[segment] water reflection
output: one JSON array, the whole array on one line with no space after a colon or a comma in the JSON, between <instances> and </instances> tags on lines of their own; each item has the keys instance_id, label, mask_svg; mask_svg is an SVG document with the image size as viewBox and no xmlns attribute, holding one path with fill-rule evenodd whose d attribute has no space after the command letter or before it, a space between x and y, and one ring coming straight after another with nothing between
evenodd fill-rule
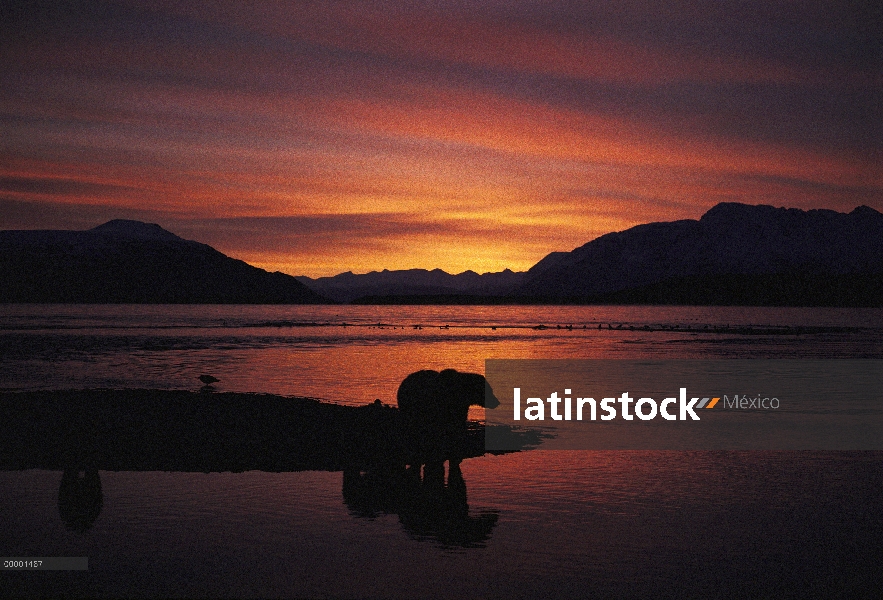
<instances>
[{"instance_id":1,"label":"water reflection","mask_svg":"<svg viewBox=\"0 0 883 600\"><path fill-rule=\"evenodd\" d=\"M364 472L357 469L346 469L343 474L343 499L352 514L358 517L373 519L381 514L395 514L404 528L412 538L420 540L435 540L448 547L482 547L489 538L499 516L498 511L481 511L474 517L469 512L466 484L458 461L451 461L446 483L444 463L434 462L424 465L423 469L390 464Z\"/></svg>"},{"instance_id":2,"label":"water reflection","mask_svg":"<svg viewBox=\"0 0 883 600\"><path fill-rule=\"evenodd\" d=\"M111 388L191 389L200 373L220 376L219 391L260 392L318 397L355 406L378 397L391 402L402 379L415 370L427 368L482 372L486 358L613 358L880 357L883 344L883 309L794 308L782 307L598 306L407 306L385 307L335 306L198 306L6 305L0 317L0 365L4 387L24 389Z\"/></svg>"},{"instance_id":3,"label":"water reflection","mask_svg":"<svg viewBox=\"0 0 883 600\"><path fill-rule=\"evenodd\" d=\"M412 539L439 541L442 545L469 548L485 544L499 516L493 511L470 514L460 460L484 455L485 426L472 422L459 428L456 436L435 436L429 450L416 441L423 429L412 431L397 409L378 402L360 407L332 405L311 400L262 395L146 390L71 390L51 392L0 393L0 415L4 415L3 433L0 437L0 471L37 469L63 472L58 490L58 513L68 529L83 534L97 521L105 503L99 471L124 472L162 471L199 473L259 471L280 473L310 471L343 472L343 501L354 515L396 514ZM536 446L536 435L506 429L519 449ZM439 423L425 423L430 434ZM444 462L451 464L446 478ZM484 391L484 377L477 376Z\"/></svg>"},{"instance_id":4,"label":"water reflection","mask_svg":"<svg viewBox=\"0 0 883 600\"><path fill-rule=\"evenodd\" d=\"M353 516L372 519L381 514L396 514L407 533L414 539L439 541L443 546L469 548L483 546L490 536L499 516L498 511L482 511L474 516L470 514L467 498L467 487L458 461L451 461L446 482L444 463L434 462L419 466L407 466L402 463L391 462L376 465L367 470L354 465L343 469L342 498ZM104 502L100 476L97 468L68 467L63 471L58 492L58 506L59 516L69 530L84 533L91 528L100 515Z\"/></svg>"},{"instance_id":5,"label":"water reflection","mask_svg":"<svg viewBox=\"0 0 883 600\"><path fill-rule=\"evenodd\" d=\"M475 515L470 514L467 498L467 487L458 461L451 461L446 481L444 463L434 462L419 466L410 466L393 462L375 465L367 470L354 465L343 469L342 499L353 516L372 519L382 514L395 514L411 539L437 541L444 547L476 548L484 546L497 522L499 515L497 510L484 510ZM63 471L58 492L58 513L68 530L82 534L89 530L99 517L104 505L104 500L99 472L96 467L68 467Z\"/></svg>"}]
</instances>

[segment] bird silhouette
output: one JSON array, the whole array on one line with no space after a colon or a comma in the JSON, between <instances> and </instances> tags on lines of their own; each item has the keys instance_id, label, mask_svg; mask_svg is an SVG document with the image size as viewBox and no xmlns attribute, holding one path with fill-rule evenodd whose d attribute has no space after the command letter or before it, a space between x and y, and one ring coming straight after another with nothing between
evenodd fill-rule
<instances>
[{"instance_id":1,"label":"bird silhouette","mask_svg":"<svg viewBox=\"0 0 883 600\"><path fill-rule=\"evenodd\" d=\"M221 381L213 376L206 374L204 374L199 376L199 380L205 384L208 385L215 383Z\"/></svg>"}]
</instances>

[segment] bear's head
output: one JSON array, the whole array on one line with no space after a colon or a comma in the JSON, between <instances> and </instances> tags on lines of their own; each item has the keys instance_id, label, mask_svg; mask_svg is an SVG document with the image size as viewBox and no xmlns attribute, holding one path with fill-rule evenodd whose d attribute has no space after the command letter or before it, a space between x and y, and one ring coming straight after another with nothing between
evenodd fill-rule
<instances>
[{"instance_id":1,"label":"bear's head","mask_svg":"<svg viewBox=\"0 0 883 600\"><path fill-rule=\"evenodd\" d=\"M500 404L486 378L480 374L464 373L451 369L447 369L440 372L439 381L441 389L448 390L455 397L461 399L469 405L476 405L491 409L496 408Z\"/></svg>"}]
</instances>

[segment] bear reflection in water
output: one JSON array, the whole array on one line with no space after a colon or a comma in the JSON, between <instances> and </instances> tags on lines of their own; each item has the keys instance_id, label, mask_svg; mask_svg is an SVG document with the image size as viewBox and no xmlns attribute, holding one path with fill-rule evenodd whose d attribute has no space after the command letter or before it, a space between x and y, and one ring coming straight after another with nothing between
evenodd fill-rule
<instances>
[{"instance_id":1,"label":"bear reflection in water","mask_svg":"<svg viewBox=\"0 0 883 600\"><path fill-rule=\"evenodd\" d=\"M447 481L443 462L435 462L424 465L421 474L419 465L413 467L382 465L365 472L358 470L345 470L343 477L343 498L351 513L359 517L374 518L381 514L396 514L405 530L415 539L435 539L444 546L457 547L481 547L488 540L499 516L495 511L483 511L474 516L470 516L465 482L458 461L451 461Z\"/></svg>"}]
</instances>

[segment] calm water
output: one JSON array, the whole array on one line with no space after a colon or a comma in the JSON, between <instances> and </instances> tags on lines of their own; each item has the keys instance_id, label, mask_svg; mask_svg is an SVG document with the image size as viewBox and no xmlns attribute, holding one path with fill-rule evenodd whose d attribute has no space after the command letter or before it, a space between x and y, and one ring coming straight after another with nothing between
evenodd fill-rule
<instances>
[{"instance_id":1,"label":"calm water","mask_svg":"<svg viewBox=\"0 0 883 600\"><path fill-rule=\"evenodd\" d=\"M89 556L89 572L2 573L0 591L89 595L425 597L648 596L875 596L883 545L883 455L874 453L570 452L534 451L466 460L462 480L434 492L407 490L390 480L348 482L340 472L247 473L99 472L100 510L87 526L71 526L60 471L0 471L0 553L9 556ZM199 389L198 375L215 374L219 391L251 391L316 397L339 403L394 402L396 387L407 374L427 367L483 372L485 358L620 358L883 357L883 311L875 309L785 309L660 307L382 307L4 306L0 311L0 389L113 388ZM796 334L785 327L848 329ZM713 332L729 325L736 333Z\"/></svg>"}]
</instances>

